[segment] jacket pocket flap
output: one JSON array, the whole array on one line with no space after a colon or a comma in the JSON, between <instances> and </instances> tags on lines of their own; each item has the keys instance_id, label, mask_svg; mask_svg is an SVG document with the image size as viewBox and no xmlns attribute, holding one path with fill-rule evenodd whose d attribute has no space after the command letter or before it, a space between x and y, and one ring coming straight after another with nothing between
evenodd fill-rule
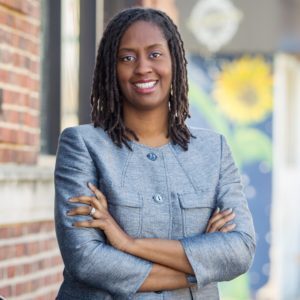
<instances>
[{"instance_id":1,"label":"jacket pocket flap","mask_svg":"<svg viewBox=\"0 0 300 300\"><path fill-rule=\"evenodd\" d=\"M214 191L210 190L202 190L195 192L178 194L181 207L184 208L203 208L205 207L210 208L214 208Z\"/></svg>"},{"instance_id":2,"label":"jacket pocket flap","mask_svg":"<svg viewBox=\"0 0 300 300\"><path fill-rule=\"evenodd\" d=\"M124 206L133 207L142 207L142 199L139 193L130 190L126 188L123 188L114 186L107 189L107 190L105 194L108 202L108 204Z\"/></svg>"}]
</instances>

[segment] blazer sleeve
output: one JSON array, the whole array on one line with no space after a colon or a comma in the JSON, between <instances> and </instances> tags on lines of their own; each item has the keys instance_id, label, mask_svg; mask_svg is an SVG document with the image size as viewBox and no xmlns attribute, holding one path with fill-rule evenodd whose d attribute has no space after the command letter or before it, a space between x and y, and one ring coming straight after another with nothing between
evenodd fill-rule
<instances>
[{"instance_id":1,"label":"blazer sleeve","mask_svg":"<svg viewBox=\"0 0 300 300\"><path fill-rule=\"evenodd\" d=\"M89 286L106 291L112 295L120 296L125 299L130 298L138 289L150 272L152 267L152 263L122 252L106 244L104 235L102 231L92 228L76 228L71 225L76 221L91 219L91 216L82 216L70 217L66 215L67 211L75 207L77 205L68 201L71 197L82 195L91 195L91 191L87 188L87 182L91 182L97 186L99 174L85 144L83 139L80 134L78 127L74 127L65 129L60 137L57 155L55 171L55 220L57 237L60 249L65 266L65 270L75 279Z\"/></svg>"},{"instance_id":2,"label":"blazer sleeve","mask_svg":"<svg viewBox=\"0 0 300 300\"><path fill-rule=\"evenodd\" d=\"M197 281L198 288L200 288L211 282L228 281L246 272L250 267L254 257L255 247L255 233L251 214L244 194L239 173L232 157L231 152L223 136L221 136L221 161L219 179L216 197L218 206L222 209L232 208L236 215L233 221L236 225L234 231L226 233L219 232L197 235L190 237L183 238L181 242L190 263L194 271Z\"/></svg>"}]
</instances>

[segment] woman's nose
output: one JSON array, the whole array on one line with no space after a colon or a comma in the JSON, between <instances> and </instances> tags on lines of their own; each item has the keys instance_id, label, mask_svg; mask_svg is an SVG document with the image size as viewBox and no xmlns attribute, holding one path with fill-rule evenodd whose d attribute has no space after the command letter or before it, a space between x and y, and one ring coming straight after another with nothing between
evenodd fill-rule
<instances>
[{"instance_id":1,"label":"woman's nose","mask_svg":"<svg viewBox=\"0 0 300 300\"><path fill-rule=\"evenodd\" d=\"M137 62L135 70L136 75L137 74L144 74L151 73L152 71L152 66L150 61L146 58L140 58Z\"/></svg>"}]
</instances>

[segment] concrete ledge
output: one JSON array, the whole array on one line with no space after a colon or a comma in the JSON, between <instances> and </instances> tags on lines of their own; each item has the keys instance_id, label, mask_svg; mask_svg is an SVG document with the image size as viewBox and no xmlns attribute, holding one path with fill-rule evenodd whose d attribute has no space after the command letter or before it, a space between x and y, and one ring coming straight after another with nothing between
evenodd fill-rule
<instances>
[{"instance_id":1,"label":"concrete ledge","mask_svg":"<svg viewBox=\"0 0 300 300\"><path fill-rule=\"evenodd\" d=\"M32 166L14 165L12 164L0 166L0 195L1 199L0 204L0 226L6 224L12 223L29 222L44 220L52 220L54 216L54 185L53 178L55 157L41 157L37 166Z\"/></svg>"}]
</instances>

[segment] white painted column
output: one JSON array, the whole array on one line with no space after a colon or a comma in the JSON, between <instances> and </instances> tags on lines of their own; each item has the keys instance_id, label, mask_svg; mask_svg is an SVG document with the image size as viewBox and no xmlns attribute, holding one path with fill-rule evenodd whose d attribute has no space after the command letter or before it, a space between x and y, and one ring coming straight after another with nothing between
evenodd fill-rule
<instances>
[{"instance_id":1,"label":"white painted column","mask_svg":"<svg viewBox=\"0 0 300 300\"><path fill-rule=\"evenodd\" d=\"M261 289L258 293L258 299L269 300L283 300L300 299L300 198L299 194L300 184L300 60L296 56L284 54L277 54L275 61L275 87L273 144L274 171L273 172L273 194L271 224L271 247L270 254L271 260L270 279L266 286Z\"/></svg>"}]
</instances>

